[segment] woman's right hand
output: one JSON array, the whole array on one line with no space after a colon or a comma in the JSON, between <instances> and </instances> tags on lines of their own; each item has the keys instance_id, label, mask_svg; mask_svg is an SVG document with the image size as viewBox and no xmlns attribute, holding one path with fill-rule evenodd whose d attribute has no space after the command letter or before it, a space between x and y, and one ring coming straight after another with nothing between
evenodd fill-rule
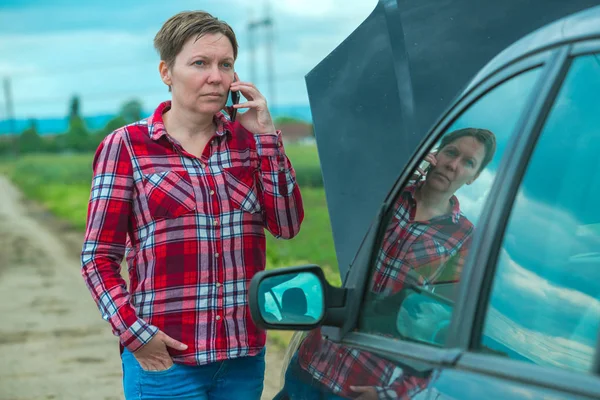
<instances>
[{"instance_id":1,"label":"woman's right hand","mask_svg":"<svg viewBox=\"0 0 600 400\"><path fill-rule=\"evenodd\" d=\"M185 350L188 346L172 338L160 330L148 343L133 353L134 356L137 360L142 368L147 371L161 371L170 368L173 364L172 359L166 348L170 347L177 350Z\"/></svg>"}]
</instances>

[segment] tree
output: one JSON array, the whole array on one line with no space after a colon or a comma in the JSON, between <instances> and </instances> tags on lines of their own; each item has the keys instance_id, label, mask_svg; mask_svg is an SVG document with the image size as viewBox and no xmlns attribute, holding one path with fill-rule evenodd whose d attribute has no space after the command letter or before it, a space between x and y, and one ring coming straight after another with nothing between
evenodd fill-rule
<instances>
[{"instance_id":1,"label":"tree","mask_svg":"<svg viewBox=\"0 0 600 400\"><path fill-rule=\"evenodd\" d=\"M79 152L89 150L91 142L89 132L83 119L80 114L80 100L78 96L74 96L71 100L69 112L69 126L68 130L61 139L63 149Z\"/></svg>"},{"instance_id":2,"label":"tree","mask_svg":"<svg viewBox=\"0 0 600 400\"><path fill-rule=\"evenodd\" d=\"M81 119L80 112L80 101L79 97L76 95L72 97L69 109L69 118L70 120L77 119Z\"/></svg>"},{"instance_id":3,"label":"tree","mask_svg":"<svg viewBox=\"0 0 600 400\"><path fill-rule=\"evenodd\" d=\"M142 119L142 103L138 100L134 99L125 103L121 106L120 115L126 122L125 124L129 124L138 121Z\"/></svg>"},{"instance_id":4,"label":"tree","mask_svg":"<svg viewBox=\"0 0 600 400\"><path fill-rule=\"evenodd\" d=\"M43 149L43 145L42 140L37 130L37 123L35 119L31 119L29 127L20 134L18 138L18 148L20 153L28 153L39 152Z\"/></svg>"},{"instance_id":5,"label":"tree","mask_svg":"<svg viewBox=\"0 0 600 400\"><path fill-rule=\"evenodd\" d=\"M98 146L107 135L121 127L122 127L128 124L127 120L122 116L120 115L115 117L108 121L105 127L97 131L94 135L93 141L95 146Z\"/></svg>"},{"instance_id":6,"label":"tree","mask_svg":"<svg viewBox=\"0 0 600 400\"><path fill-rule=\"evenodd\" d=\"M124 126L141 120L143 111L142 103L138 99L133 99L126 102L121 106L119 114L107 122L106 126L95 133L93 140L96 146L110 133Z\"/></svg>"}]
</instances>

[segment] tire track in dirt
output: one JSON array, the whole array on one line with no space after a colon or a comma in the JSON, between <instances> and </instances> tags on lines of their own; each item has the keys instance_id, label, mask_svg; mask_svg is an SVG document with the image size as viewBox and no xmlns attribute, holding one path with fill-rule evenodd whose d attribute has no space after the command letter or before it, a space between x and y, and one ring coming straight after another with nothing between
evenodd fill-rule
<instances>
[{"instance_id":1,"label":"tire track in dirt","mask_svg":"<svg viewBox=\"0 0 600 400\"><path fill-rule=\"evenodd\" d=\"M77 399L117 400L123 398L121 382L122 377L117 338L112 335L110 327L101 317L80 275L78 253L81 243L81 234L49 227L55 220L45 212L23 200L21 194L5 177L0 175L0 317L0 400ZM267 366L263 399L272 399L278 390L283 353L272 346L267 347Z\"/></svg>"}]
</instances>

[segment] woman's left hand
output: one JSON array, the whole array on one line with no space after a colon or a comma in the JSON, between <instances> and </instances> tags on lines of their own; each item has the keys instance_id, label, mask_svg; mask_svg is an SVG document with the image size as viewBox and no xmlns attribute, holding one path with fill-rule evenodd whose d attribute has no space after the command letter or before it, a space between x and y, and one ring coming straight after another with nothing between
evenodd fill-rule
<instances>
[{"instance_id":1,"label":"woman's left hand","mask_svg":"<svg viewBox=\"0 0 600 400\"><path fill-rule=\"evenodd\" d=\"M246 129L254 134L273 134L276 132L274 124L267 106L266 99L252 83L240 81L236 73L236 80L231 85L230 90L235 91L239 91L248 101L233 106L238 110L248 108L249 110L243 113L238 113L236 120Z\"/></svg>"}]
</instances>

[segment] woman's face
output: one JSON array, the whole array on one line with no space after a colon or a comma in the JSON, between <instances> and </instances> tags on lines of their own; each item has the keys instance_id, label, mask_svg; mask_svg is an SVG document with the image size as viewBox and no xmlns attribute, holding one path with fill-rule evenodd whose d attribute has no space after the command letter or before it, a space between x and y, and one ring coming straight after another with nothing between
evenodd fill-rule
<instances>
[{"instance_id":1,"label":"woman's face","mask_svg":"<svg viewBox=\"0 0 600 400\"><path fill-rule=\"evenodd\" d=\"M233 46L227 37L222 34L205 34L196 41L194 36L187 41L177 56L172 67L168 68L165 62L161 61L159 68L163 82L171 86L173 106L192 113L207 114L213 115L220 111L225 105L231 84L234 78L234 57Z\"/></svg>"}]
</instances>

